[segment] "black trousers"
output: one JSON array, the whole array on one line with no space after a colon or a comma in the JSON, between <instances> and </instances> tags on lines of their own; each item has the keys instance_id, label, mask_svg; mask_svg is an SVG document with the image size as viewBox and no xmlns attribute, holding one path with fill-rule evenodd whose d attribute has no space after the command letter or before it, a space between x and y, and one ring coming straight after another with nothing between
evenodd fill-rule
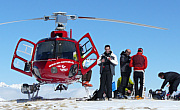
<instances>
[{"instance_id":1,"label":"black trousers","mask_svg":"<svg viewBox=\"0 0 180 110\"><path fill-rule=\"evenodd\" d=\"M120 86L117 88L118 92L122 93L122 95L125 95L125 87L126 89L129 81L130 73L128 72L121 72L121 77L122 77Z\"/></svg>"},{"instance_id":2,"label":"black trousers","mask_svg":"<svg viewBox=\"0 0 180 110\"><path fill-rule=\"evenodd\" d=\"M169 90L170 95L171 94L175 91L177 91L178 86L180 82L180 79L178 79L173 82L169 83L170 85Z\"/></svg>"},{"instance_id":3,"label":"black trousers","mask_svg":"<svg viewBox=\"0 0 180 110\"><path fill-rule=\"evenodd\" d=\"M89 70L87 73L82 76L82 81L90 81L91 80L92 70Z\"/></svg>"},{"instance_id":4,"label":"black trousers","mask_svg":"<svg viewBox=\"0 0 180 110\"><path fill-rule=\"evenodd\" d=\"M107 91L106 95L108 98L112 98L112 78L113 76L110 71L102 71L100 79L100 88L98 92L98 98L103 98L103 93ZM106 91L105 89L106 87Z\"/></svg>"},{"instance_id":5,"label":"black trousers","mask_svg":"<svg viewBox=\"0 0 180 110\"><path fill-rule=\"evenodd\" d=\"M134 70L134 75L132 76L134 76L135 90L135 96L140 95L138 96L142 97L143 87L144 73L145 72L135 71ZM138 82L141 82L140 83L140 87L138 90ZM140 80L141 81L139 81L139 80Z\"/></svg>"}]
</instances>

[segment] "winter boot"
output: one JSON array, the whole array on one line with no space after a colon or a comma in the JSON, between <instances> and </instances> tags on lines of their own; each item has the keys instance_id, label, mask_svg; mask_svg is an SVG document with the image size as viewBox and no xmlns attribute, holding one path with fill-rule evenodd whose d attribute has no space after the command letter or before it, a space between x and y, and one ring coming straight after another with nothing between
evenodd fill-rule
<instances>
[{"instance_id":1,"label":"winter boot","mask_svg":"<svg viewBox=\"0 0 180 110\"><path fill-rule=\"evenodd\" d=\"M136 97L135 95L135 99L139 100L140 98L138 94Z\"/></svg>"},{"instance_id":2,"label":"winter boot","mask_svg":"<svg viewBox=\"0 0 180 110\"><path fill-rule=\"evenodd\" d=\"M90 87L94 86L88 82L90 81L83 81L82 84L82 86Z\"/></svg>"}]
</instances>

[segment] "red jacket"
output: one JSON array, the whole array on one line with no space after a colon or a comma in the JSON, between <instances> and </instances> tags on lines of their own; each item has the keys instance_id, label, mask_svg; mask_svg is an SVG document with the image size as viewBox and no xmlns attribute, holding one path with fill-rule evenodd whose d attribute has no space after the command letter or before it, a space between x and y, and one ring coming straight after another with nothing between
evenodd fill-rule
<instances>
[{"instance_id":1,"label":"red jacket","mask_svg":"<svg viewBox=\"0 0 180 110\"><path fill-rule=\"evenodd\" d=\"M147 68L147 57L143 55L142 56L142 52L138 52L137 54L131 57L131 60L129 65L130 67L134 67L134 70L143 70Z\"/></svg>"}]
</instances>

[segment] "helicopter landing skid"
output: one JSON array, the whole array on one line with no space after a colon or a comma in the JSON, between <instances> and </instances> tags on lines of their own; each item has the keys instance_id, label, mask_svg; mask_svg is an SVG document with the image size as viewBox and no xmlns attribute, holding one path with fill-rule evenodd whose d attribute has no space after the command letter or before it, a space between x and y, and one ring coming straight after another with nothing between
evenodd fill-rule
<instances>
[{"instance_id":1,"label":"helicopter landing skid","mask_svg":"<svg viewBox=\"0 0 180 110\"><path fill-rule=\"evenodd\" d=\"M82 86L85 87L85 90L88 98L91 98L90 91L89 93L89 88L88 87L90 86L84 85ZM81 81L77 81L77 82L82 84L82 82Z\"/></svg>"},{"instance_id":2,"label":"helicopter landing skid","mask_svg":"<svg viewBox=\"0 0 180 110\"><path fill-rule=\"evenodd\" d=\"M86 93L88 98L91 98L90 91L89 93L89 88L85 86L84 85Z\"/></svg>"},{"instance_id":3,"label":"helicopter landing skid","mask_svg":"<svg viewBox=\"0 0 180 110\"><path fill-rule=\"evenodd\" d=\"M38 94L40 89L40 85L42 84L38 83L37 84L29 85L27 84L23 84L21 88L21 92L24 94L28 94L28 100L34 100L43 99L43 97L38 96ZM31 96L31 94L32 94L32 95Z\"/></svg>"}]
</instances>

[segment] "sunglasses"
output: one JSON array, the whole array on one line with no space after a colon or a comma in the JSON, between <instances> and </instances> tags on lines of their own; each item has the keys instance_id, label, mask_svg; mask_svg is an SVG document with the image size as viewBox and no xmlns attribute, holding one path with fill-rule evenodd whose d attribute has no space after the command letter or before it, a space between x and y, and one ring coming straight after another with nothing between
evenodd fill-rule
<instances>
[{"instance_id":1,"label":"sunglasses","mask_svg":"<svg viewBox=\"0 0 180 110\"><path fill-rule=\"evenodd\" d=\"M130 52L126 52L130 54L132 53Z\"/></svg>"}]
</instances>

